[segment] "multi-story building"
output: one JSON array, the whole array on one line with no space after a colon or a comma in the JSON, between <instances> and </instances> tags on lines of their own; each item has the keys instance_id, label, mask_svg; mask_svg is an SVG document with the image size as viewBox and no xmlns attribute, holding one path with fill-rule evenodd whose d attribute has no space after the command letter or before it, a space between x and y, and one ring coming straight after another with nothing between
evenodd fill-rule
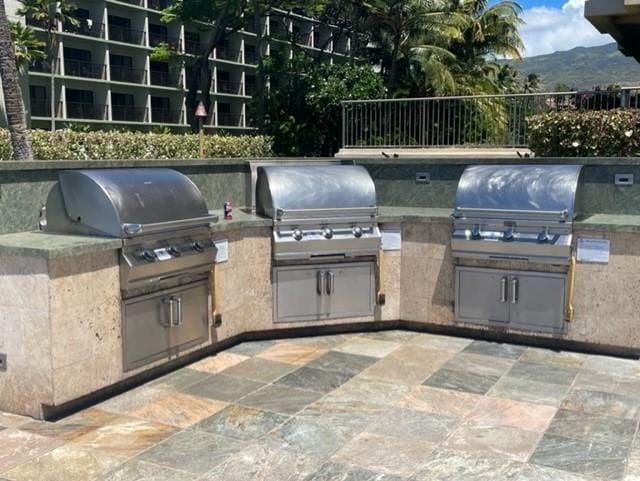
<instances>
[{"instance_id":1,"label":"multi-story building","mask_svg":"<svg viewBox=\"0 0 640 481\"><path fill-rule=\"evenodd\" d=\"M50 89L51 68L46 61L36 62L30 67L23 85L25 100L32 128L50 128L53 113L58 127L72 123L89 123L96 129L113 127L146 130L162 127L177 131L188 129L185 100L188 70L181 66L172 66L167 62L153 60L150 55L154 47L164 41L180 53L193 56L207 41L211 31L204 25L165 24L161 20L161 12L172 0L78 0L75 15L78 25L60 25L54 91ZM248 130L253 129L248 106L255 92L257 63L256 32L240 30L215 49L210 59L213 80L211 92L212 109L204 123L205 129ZM291 56L292 39L298 47L314 51L325 50L327 62L346 62L350 54L349 36L339 34L338 29L292 12L279 11L263 19L263 54L269 55L276 49ZM19 2L9 0L7 6L9 17L15 20ZM19 18L33 27L44 39L45 32L35 20ZM55 100L55 109L51 109L51 94Z\"/></svg>"}]
</instances>

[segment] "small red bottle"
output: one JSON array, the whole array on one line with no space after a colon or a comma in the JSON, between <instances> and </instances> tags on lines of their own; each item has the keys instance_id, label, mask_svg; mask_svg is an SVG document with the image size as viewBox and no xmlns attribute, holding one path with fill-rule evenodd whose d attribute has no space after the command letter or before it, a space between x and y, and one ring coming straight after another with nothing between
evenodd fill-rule
<instances>
[{"instance_id":1,"label":"small red bottle","mask_svg":"<svg viewBox=\"0 0 640 481\"><path fill-rule=\"evenodd\" d=\"M224 203L224 219L227 220L231 220L232 218L232 201L228 201Z\"/></svg>"}]
</instances>

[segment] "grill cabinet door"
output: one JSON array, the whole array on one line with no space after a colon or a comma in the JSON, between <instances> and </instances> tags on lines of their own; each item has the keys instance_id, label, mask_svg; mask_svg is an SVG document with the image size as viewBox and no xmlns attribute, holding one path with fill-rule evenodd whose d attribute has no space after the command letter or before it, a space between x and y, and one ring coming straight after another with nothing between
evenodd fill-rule
<instances>
[{"instance_id":1,"label":"grill cabinet door","mask_svg":"<svg viewBox=\"0 0 640 481\"><path fill-rule=\"evenodd\" d=\"M176 304L176 322L180 324L171 328L171 347L185 349L191 346L204 342L208 340L208 282L204 281L196 284L191 285L185 289L177 291L173 294L175 298L180 300L179 304Z\"/></svg>"},{"instance_id":2,"label":"grill cabinet door","mask_svg":"<svg viewBox=\"0 0 640 481\"><path fill-rule=\"evenodd\" d=\"M507 325L509 318L508 286L509 278L508 273L496 270L456 267L456 273L455 312L457 321L485 325Z\"/></svg>"},{"instance_id":3,"label":"grill cabinet door","mask_svg":"<svg viewBox=\"0 0 640 481\"><path fill-rule=\"evenodd\" d=\"M169 333L170 307L169 300L173 295L166 291L160 293L142 296L125 301L123 308L123 359L125 371L138 367L158 359L169 358Z\"/></svg>"},{"instance_id":4,"label":"grill cabinet door","mask_svg":"<svg viewBox=\"0 0 640 481\"><path fill-rule=\"evenodd\" d=\"M312 267L276 267L273 272L274 294L274 321L279 322L286 322L324 319L328 317L328 311L323 301L325 297L323 293L325 269Z\"/></svg>"},{"instance_id":5,"label":"grill cabinet door","mask_svg":"<svg viewBox=\"0 0 640 481\"><path fill-rule=\"evenodd\" d=\"M517 282L517 293L515 301L510 304L510 327L516 329L523 329L531 331L556 332L561 332L564 328L565 284L567 277L563 274L539 273L520 272L511 274L510 285L513 281Z\"/></svg>"},{"instance_id":6,"label":"grill cabinet door","mask_svg":"<svg viewBox=\"0 0 640 481\"><path fill-rule=\"evenodd\" d=\"M372 316L374 311L375 281L373 263L348 264L330 266L327 270L327 283L326 298L330 318L344 318L366 316Z\"/></svg>"}]
</instances>

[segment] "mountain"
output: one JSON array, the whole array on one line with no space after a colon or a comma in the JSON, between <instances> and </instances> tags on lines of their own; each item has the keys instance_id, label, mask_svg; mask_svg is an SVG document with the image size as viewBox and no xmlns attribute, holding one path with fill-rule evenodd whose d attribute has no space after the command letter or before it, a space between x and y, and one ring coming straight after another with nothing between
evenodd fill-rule
<instances>
[{"instance_id":1,"label":"mountain","mask_svg":"<svg viewBox=\"0 0 640 481\"><path fill-rule=\"evenodd\" d=\"M559 84L564 84L579 90L591 89L596 86L605 86L616 84L623 86L640 86L640 63L630 57L626 57L618 51L617 44L613 43L602 46L592 47L579 47L566 51L561 51L550 54L524 58L523 61L509 61L509 64L524 75L536 73L543 77L543 89L547 91L555 90Z\"/></svg>"}]
</instances>

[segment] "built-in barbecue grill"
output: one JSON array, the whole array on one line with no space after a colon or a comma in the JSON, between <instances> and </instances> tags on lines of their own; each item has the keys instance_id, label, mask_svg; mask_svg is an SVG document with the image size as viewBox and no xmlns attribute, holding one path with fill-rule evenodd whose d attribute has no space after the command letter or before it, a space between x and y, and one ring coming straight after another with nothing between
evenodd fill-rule
<instances>
[{"instance_id":1,"label":"built-in barbecue grill","mask_svg":"<svg viewBox=\"0 0 640 481\"><path fill-rule=\"evenodd\" d=\"M375 258L379 250L381 235L378 227L375 186L368 172L362 166L334 165L294 166L275 165L259 167L256 188L256 203L257 213L273 218L273 250L274 316L277 321L295 321L372 315L375 304Z\"/></svg>"},{"instance_id":2,"label":"built-in barbecue grill","mask_svg":"<svg viewBox=\"0 0 640 481\"><path fill-rule=\"evenodd\" d=\"M573 221L576 215L575 208L581 165L542 165L482 165L467 167L460 180L455 201L451 246L453 255L462 263L465 258L484 260L485 268L469 267L458 265L456 269L456 317L458 321L507 326L511 328L557 332L563 329L567 310L566 295L566 269L538 269L546 272L535 272L537 264L568 266L572 261ZM518 271L491 269L499 261L517 261L532 264L528 271Z\"/></svg>"},{"instance_id":3,"label":"built-in barbecue grill","mask_svg":"<svg viewBox=\"0 0 640 481\"><path fill-rule=\"evenodd\" d=\"M123 246L119 253L123 319L124 367L128 370L160 358L176 355L179 351L208 339L208 321L209 273L215 258L215 247L211 239L210 224L218 219L209 213L198 187L189 179L173 169L107 169L64 171L59 174L59 180L50 193L46 204L47 230L52 232L122 238Z\"/></svg>"}]
</instances>

